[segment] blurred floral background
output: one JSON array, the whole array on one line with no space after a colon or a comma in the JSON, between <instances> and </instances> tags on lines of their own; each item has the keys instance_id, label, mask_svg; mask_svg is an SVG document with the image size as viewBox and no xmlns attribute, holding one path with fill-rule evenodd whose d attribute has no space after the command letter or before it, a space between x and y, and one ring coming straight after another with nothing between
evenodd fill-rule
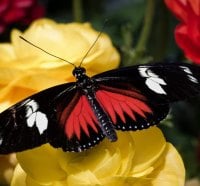
<instances>
[{"instance_id":1,"label":"blurred floral background","mask_svg":"<svg viewBox=\"0 0 200 186\"><path fill-rule=\"evenodd\" d=\"M170 63L182 62L200 64L200 0L100 0L61 0L57 1L51 0L1 0L0 3L0 62L5 57L5 50L4 46L11 41L11 34L14 28L23 32L29 28L30 24L40 18L48 18L59 23L81 22L82 23L88 22L97 30L101 30L107 20L105 27L103 31L108 34L111 39L113 44L118 51L121 57L120 66L125 66L139 64L144 64L153 61L158 61ZM171 112L167 119L163 121L159 127L162 131L167 141L174 145L180 154L184 162L186 173L186 186L199 186L200 170L200 97L198 98L190 99L186 101L173 104ZM14 154L7 156L0 156L0 185L9 185L12 178L12 173L17 161ZM20 101L24 95L30 95L35 92L29 88L25 92L18 95ZM1 102L7 96L0 95ZM93 74L99 72L91 69L90 73ZM58 41L57 45L61 45L62 41ZM57 81L48 83L49 86ZM33 89L39 91L41 87ZM40 41L37 41L37 45L40 46ZM11 77L18 79L17 75ZM113 68L119 66L116 63ZM9 91L3 91L4 95ZM16 97L13 102L18 101ZM61 82L64 80L57 80Z\"/></svg>"}]
</instances>

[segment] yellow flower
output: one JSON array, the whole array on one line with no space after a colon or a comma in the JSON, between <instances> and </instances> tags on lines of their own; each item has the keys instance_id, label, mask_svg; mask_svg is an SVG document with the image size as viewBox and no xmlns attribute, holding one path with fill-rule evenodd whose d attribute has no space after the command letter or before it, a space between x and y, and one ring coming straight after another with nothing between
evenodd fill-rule
<instances>
[{"instance_id":1,"label":"yellow flower","mask_svg":"<svg viewBox=\"0 0 200 186\"><path fill-rule=\"evenodd\" d=\"M151 127L150 129L136 132L118 132L119 140L113 144L106 139L101 143L93 148L84 152L78 153L71 153L52 148L50 145L43 145L42 147L27 151L16 154L20 164L16 168L11 186L25 185L30 186L97 186L142 186L146 185L159 186L180 186L184 185L184 180L185 172L183 163L178 153L172 145L166 142L162 133L157 127Z\"/></svg>"},{"instance_id":2,"label":"yellow flower","mask_svg":"<svg viewBox=\"0 0 200 186\"><path fill-rule=\"evenodd\" d=\"M13 30L11 37L11 43L0 44L0 109L1 111L25 97L44 89L55 85L68 82L73 80L72 73L73 66L56 58L52 57L30 45L19 38L20 35L24 37L38 46L53 54L65 59L77 65L79 65L83 57L97 38L98 32L93 29L90 24L86 23L84 24L78 23L60 24L48 19L43 19L36 21L23 33L17 30ZM116 50L112 45L111 41L106 34L102 34L101 36L90 52L84 60L83 65L87 70L87 74L91 75L115 68L119 65L119 55Z\"/></svg>"}]
</instances>

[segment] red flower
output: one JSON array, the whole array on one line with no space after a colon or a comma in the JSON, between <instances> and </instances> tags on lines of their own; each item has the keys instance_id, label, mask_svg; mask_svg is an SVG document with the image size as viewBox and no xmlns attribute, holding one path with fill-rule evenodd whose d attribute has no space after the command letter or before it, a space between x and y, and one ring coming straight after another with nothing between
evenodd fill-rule
<instances>
[{"instance_id":1,"label":"red flower","mask_svg":"<svg viewBox=\"0 0 200 186\"><path fill-rule=\"evenodd\" d=\"M197 63L200 63L200 0L165 0L165 2L167 6L174 14L179 20L180 22L177 26L175 30L175 36L176 42L180 48L184 51L186 57L192 60Z\"/></svg>"},{"instance_id":2,"label":"red flower","mask_svg":"<svg viewBox=\"0 0 200 186\"><path fill-rule=\"evenodd\" d=\"M44 7L40 6L37 1L38 0L0 0L0 33L1 33L5 30L7 26L14 23L18 23L27 24L31 22L31 21L44 15Z\"/></svg>"}]
</instances>

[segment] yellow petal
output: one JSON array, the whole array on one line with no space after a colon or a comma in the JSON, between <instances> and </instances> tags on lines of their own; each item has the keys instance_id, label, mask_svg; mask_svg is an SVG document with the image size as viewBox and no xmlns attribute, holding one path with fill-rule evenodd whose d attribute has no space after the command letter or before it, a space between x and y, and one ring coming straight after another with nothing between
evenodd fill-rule
<instances>
[{"instance_id":1,"label":"yellow petal","mask_svg":"<svg viewBox=\"0 0 200 186\"><path fill-rule=\"evenodd\" d=\"M29 176L24 171L19 164L18 164L15 169L13 178L11 184L11 186L67 186L67 182L66 180L60 181L48 182L44 183L40 183L33 179Z\"/></svg>"},{"instance_id":2,"label":"yellow petal","mask_svg":"<svg viewBox=\"0 0 200 186\"><path fill-rule=\"evenodd\" d=\"M1 66L3 62L9 62L15 59L16 58L15 53L13 49L13 46L7 43L5 44L0 44L0 66Z\"/></svg>"},{"instance_id":3,"label":"yellow petal","mask_svg":"<svg viewBox=\"0 0 200 186\"><path fill-rule=\"evenodd\" d=\"M23 170L19 164L18 164L15 169L11 184L11 186L26 186L26 176L27 176L25 172Z\"/></svg>"},{"instance_id":4,"label":"yellow petal","mask_svg":"<svg viewBox=\"0 0 200 186\"><path fill-rule=\"evenodd\" d=\"M99 181L91 171L87 170L78 174L74 175L73 174L68 177L68 185L71 186L87 186L92 185L90 186L95 185L101 185L101 183Z\"/></svg>"},{"instance_id":5,"label":"yellow petal","mask_svg":"<svg viewBox=\"0 0 200 186\"><path fill-rule=\"evenodd\" d=\"M25 172L32 178L39 181L40 182L50 182L56 180L61 180L65 178L66 177L66 173L61 169L57 161L57 150L51 147L47 144L38 148L32 149L34 150L29 150L19 153L17 153L17 158Z\"/></svg>"},{"instance_id":6,"label":"yellow petal","mask_svg":"<svg viewBox=\"0 0 200 186\"><path fill-rule=\"evenodd\" d=\"M75 174L81 172L81 171L90 170L99 178L105 176L110 176L116 173L121 174L130 168L130 164L128 164L128 163L133 156L134 151L134 147L132 146L133 140L130 134L129 133L119 132L118 134L118 138L119 138L117 142L113 143L106 139L101 143L93 148L81 153L63 153L61 150L59 154L58 154L60 162L60 167L61 165L62 169L69 173ZM126 147L128 148L124 148L124 146Z\"/></svg>"},{"instance_id":7,"label":"yellow petal","mask_svg":"<svg viewBox=\"0 0 200 186\"><path fill-rule=\"evenodd\" d=\"M94 148L82 153L65 153L60 150L54 149L46 145L41 148L36 149L18 154L19 161L28 174L27 181L29 180L31 186L39 186L48 185L54 186L67 184L71 186L94 186L92 185L116 186L131 185L136 186L151 185L155 186L160 185L182 185L184 182L184 175L185 175L183 163L179 155L172 145L165 143L164 138L160 130L155 127L153 127L148 130L140 131L142 136L138 136L138 132L135 134L123 132L118 132L119 140L115 143L110 143L109 141L105 140L99 145ZM59 176L60 172L60 169L66 173L63 177ZM134 149L130 157L128 153L131 148ZM149 149L153 147L152 152ZM150 138L151 136L151 140L145 140ZM147 149L143 147L144 144Z\"/></svg>"},{"instance_id":8,"label":"yellow petal","mask_svg":"<svg viewBox=\"0 0 200 186\"><path fill-rule=\"evenodd\" d=\"M147 174L153 170L151 166L156 162L165 149L166 143L165 139L162 133L159 128L155 127L149 127L151 128L145 130L133 132L131 133L135 142L135 154L133 160L132 175L135 177L143 175L143 176Z\"/></svg>"},{"instance_id":9,"label":"yellow petal","mask_svg":"<svg viewBox=\"0 0 200 186\"><path fill-rule=\"evenodd\" d=\"M164 152L160 159L155 166L156 168L153 174L149 175L150 178L152 178L152 182L154 186L161 186L159 185L166 186L184 186L185 180L185 170L183 162L179 154L172 144L169 143L168 142Z\"/></svg>"}]
</instances>

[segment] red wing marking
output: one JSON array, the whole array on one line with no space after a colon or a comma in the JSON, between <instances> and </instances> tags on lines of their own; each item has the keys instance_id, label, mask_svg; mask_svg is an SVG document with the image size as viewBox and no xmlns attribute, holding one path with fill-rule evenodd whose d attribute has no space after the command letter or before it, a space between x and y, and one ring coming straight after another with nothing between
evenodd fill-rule
<instances>
[{"instance_id":1,"label":"red wing marking","mask_svg":"<svg viewBox=\"0 0 200 186\"><path fill-rule=\"evenodd\" d=\"M139 98L135 97L132 97L118 93L116 93L104 90L98 90L96 93L97 100L99 101L101 105L111 118L112 121L115 125L117 122L116 115L118 115L123 122L124 123L126 123L126 119L124 113L125 113L131 118L134 120L136 120L136 113L144 118L146 118L146 113L152 113L152 111L150 107L142 100L140 100L140 97L145 97L141 96L141 94Z\"/></svg>"},{"instance_id":2,"label":"red wing marking","mask_svg":"<svg viewBox=\"0 0 200 186\"><path fill-rule=\"evenodd\" d=\"M83 132L88 136L90 136L88 128L89 125L97 134L98 130L96 126L97 124L98 123L95 115L92 110L91 106L90 106L88 101L86 97L83 95L82 97L81 95L78 101L69 115L69 116L67 119L65 115L66 111L64 110L68 110L67 106L63 111L61 115L61 118L66 118L64 122L61 123L65 126L65 133L68 138L69 139L70 139L75 135L80 141L81 136L81 132Z\"/></svg>"}]
</instances>

